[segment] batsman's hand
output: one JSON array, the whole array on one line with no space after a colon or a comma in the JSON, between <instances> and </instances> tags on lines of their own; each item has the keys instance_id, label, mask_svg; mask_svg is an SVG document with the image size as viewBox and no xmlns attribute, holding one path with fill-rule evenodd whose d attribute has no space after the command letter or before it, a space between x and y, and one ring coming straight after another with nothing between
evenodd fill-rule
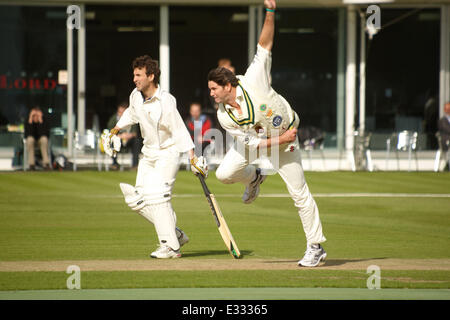
<instances>
[{"instance_id":1,"label":"batsman's hand","mask_svg":"<svg viewBox=\"0 0 450 320\"><path fill-rule=\"evenodd\" d=\"M194 156L190 161L191 167L191 171L196 175L200 174L206 179L208 176L208 166L206 162L206 159L202 156L198 157Z\"/></svg>"},{"instance_id":2,"label":"batsman's hand","mask_svg":"<svg viewBox=\"0 0 450 320\"><path fill-rule=\"evenodd\" d=\"M115 134L117 134L117 130L112 129L111 131L107 130L104 131L101 136L101 143L100 147L102 152L106 153L108 156L112 157L116 157L117 153L120 151L121 145L121 139Z\"/></svg>"}]
</instances>

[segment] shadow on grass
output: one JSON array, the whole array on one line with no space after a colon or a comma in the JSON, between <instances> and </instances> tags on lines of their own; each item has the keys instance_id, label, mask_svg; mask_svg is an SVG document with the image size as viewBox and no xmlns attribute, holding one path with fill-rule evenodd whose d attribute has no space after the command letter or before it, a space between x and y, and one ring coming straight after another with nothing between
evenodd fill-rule
<instances>
[{"instance_id":1,"label":"shadow on grass","mask_svg":"<svg viewBox=\"0 0 450 320\"><path fill-rule=\"evenodd\" d=\"M183 257L191 257L210 256L216 256L223 255L230 256L230 253L226 250L211 250L207 251L200 251L196 252L190 251L187 252L182 254ZM248 251L245 250L241 251L241 259L245 257L246 255L250 255L253 251Z\"/></svg>"},{"instance_id":2,"label":"shadow on grass","mask_svg":"<svg viewBox=\"0 0 450 320\"><path fill-rule=\"evenodd\" d=\"M381 258L376 258L356 259L329 259L325 260L324 264L322 265L327 266L337 266L344 265L348 263L362 262L367 261L379 260L388 259L385 257L379 257Z\"/></svg>"},{"instance_id":3,"label":"shadow on grass","mask_svg":"<svg viewBox=\"0 0 450 320\"><path fill-rule=\"evenodd\" d=\"M381 258L376 258L356 259L327 259L323 262L321 262L321 266L337 266L344 265L348 263L352 263L368 261L379 260L388 259L385 257L379 257ZM284 263L294 263L298 262L298 258L297 260L283 260L263 261L263 263L271 264Z\"/></svg>"}]
</instances>

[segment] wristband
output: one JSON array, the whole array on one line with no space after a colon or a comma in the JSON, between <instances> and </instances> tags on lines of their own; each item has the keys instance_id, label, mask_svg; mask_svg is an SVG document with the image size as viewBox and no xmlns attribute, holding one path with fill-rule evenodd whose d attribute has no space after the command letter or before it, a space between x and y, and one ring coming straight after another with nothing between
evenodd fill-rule
<instances>
[{"instance_id":1,"label":"wristband","mask_svg":"<svg viewBox=\"0 0 450 320\"><path fill-rule=\"evenodd\" d=\"M273 9L266 8L267 13L268 12L270 12L274 13L276 11Z\"/></svg>"}]
</instances>

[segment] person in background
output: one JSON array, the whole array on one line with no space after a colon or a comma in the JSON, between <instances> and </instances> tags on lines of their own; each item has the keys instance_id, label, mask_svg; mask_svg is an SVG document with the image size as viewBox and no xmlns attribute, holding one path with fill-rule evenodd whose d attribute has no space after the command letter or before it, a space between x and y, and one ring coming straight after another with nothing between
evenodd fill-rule
<instances>
[{"instance_id":1,"label":"person in background","mask_svg":"<svg viewBox=\"0 0 450 320\"><path fill-rule=\"evenodd\" d=\"M218 64L217 67L222 67L227 69L234 73L235 73L235 68L232 64L231 60L228 58L222 58L218 60Z\"/></svg>"},{"instance_id":2,"label":"person in background","mask_svg":"<svg viewBox=\"0 0 450 320\"><path fill-rule=\"evenodd\" d=\"M143 145L139 127L138 125L133 125L125 130L121 130L118 134L118 136L121 140L123 146L130 149L132 153L132 168L137 168L141 151ZM127 109L128 105L126 102L123 102L118 105L116 113L109 118L107 125L108 128L112 128L120 119L125 110ZM117 170L121 167L118 162L117 157L113 157L112 160L113 161L112 168L113 170Z\"/></svg>"},{"instance_id":3,"label":"person in background","mask_svg":"<svg viewBox=\"0 0 450 320\"><path fill-rule=\"evenodd\" d=\"M438 128L441 138L441 147L444 152L448 152L449 150L450 138L450 101L444 105L444 116L439 120L438 124ZM447 161L446 167L445 165L444 171L448 171L449 169L449 164Z\"/></svg>"},{"instance_id":4,"label":"person in background","mask_svg":"<svg viewBox=\"0 0 450 320\"><path fill-rule=\"evenodd\" d=\"M29 170L33 171L36 170L35 147L37 142L39 146L41 153L43 165L44 170L51 170L48 150L49 144L50 129L47 120L46 120L42 111L39 107L33 107L30 111L27 122L25 124L25 133L26 145L28 156L28 160Z\"/></svg>"},{"instance_id":5,"label":"person in background","mask_svg":"<svg viewBox=\"0 0 450 320\"><path fill-rule=\"evenodd\" d=\"M202 108L200 103L196 102L192 102L190 105L190 115L185 121L186 126L196 147L196 155L200 156L206 147L212 141L208 140L204 140L203 138L205 134L212 126L210 118L206 115L202 113Z\"/></svg>"}]
</instances>

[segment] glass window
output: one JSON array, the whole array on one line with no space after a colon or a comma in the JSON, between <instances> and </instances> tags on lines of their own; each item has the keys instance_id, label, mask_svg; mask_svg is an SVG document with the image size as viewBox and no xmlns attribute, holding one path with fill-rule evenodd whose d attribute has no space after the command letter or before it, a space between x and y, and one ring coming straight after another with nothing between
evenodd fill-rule
<instances>
[{"instance_id":1,"label":"glass window","mask_svg":"<svg viewBox=\"0 0 450 320\"><path fill-rule=\"evenodd\" d=\"M134 89L132 63L135 58L146 54L155 59L159 60L159 6L86 6L86 120L86 128L93 128L97 120L100 129L106 128L109 117L115 113L118 104L124 101L128 102L130 93Z\"/></svg>"},{"instance_id":2,"label":"glass window","mask_svg":"<svg viewBox=\"0 0 450 320\"><path fill-rule=\"evenodd\" d=\"M22 131L24 122L30 109L39 105L49 119L51 127L61 127L61 116L66 110L66 86L58 84L58 71L66 68L66 26L65 22L66 16L65 7L54 7L0 6L0 42L2 46L0 53L0 126L2 133L0 144L9 146L18 142L9 138L7 133Z\"/></svg>"},{"instance_id":3,"label":"glass window","mask_svg":"<svg viewBox=\"0 0 450 320\"><path fill-rule=\"evenodd\" d=\"M337 72L337 35L338 9L297 9L291 8L287 9L279 8L276 14L276 31L273 50L272 74L274 90L283 95L300 117L300 129L310 126L316 127L327 133L326 146L336 146L336 140L330 138L336 134Z\"/></svg>"},{"instance_id":4,"label":"glass window","mask_svg":"<svg viewBox=\"0 0 450 320\"><path fill-rule=\"evenodd\" d=\"M213 106L213 102L210 98L207 83L207 75L210 70L218 66L218 59L229 58L237 74L244 74L247 67L248 55L248 7L181 7L175 6L170 8L170 37L171 73L170 77L171 91L177 99L179 111L183 117L188 116L189 102L196 101L201 102L204 113L209 113L212 119L217 120Z\"/></svg>"},{"instance_id":5,"label":"glass window","mask_svg":"<svg viewBox=\"0 0 450 320\"><path fill-rule=\"evenodd\" d=\"M437 130L439 91L439 57L440 29L440 9L381 9L381 30L372 40L367 42L367 65L366 74L367 78L366 105L366 130L381 134L388 134L405 130L413 130L419 132L419 147L423 149L438 147L434 135ZM379 148L385 147L384 139Z\"/></svg>"}]
</instances>

